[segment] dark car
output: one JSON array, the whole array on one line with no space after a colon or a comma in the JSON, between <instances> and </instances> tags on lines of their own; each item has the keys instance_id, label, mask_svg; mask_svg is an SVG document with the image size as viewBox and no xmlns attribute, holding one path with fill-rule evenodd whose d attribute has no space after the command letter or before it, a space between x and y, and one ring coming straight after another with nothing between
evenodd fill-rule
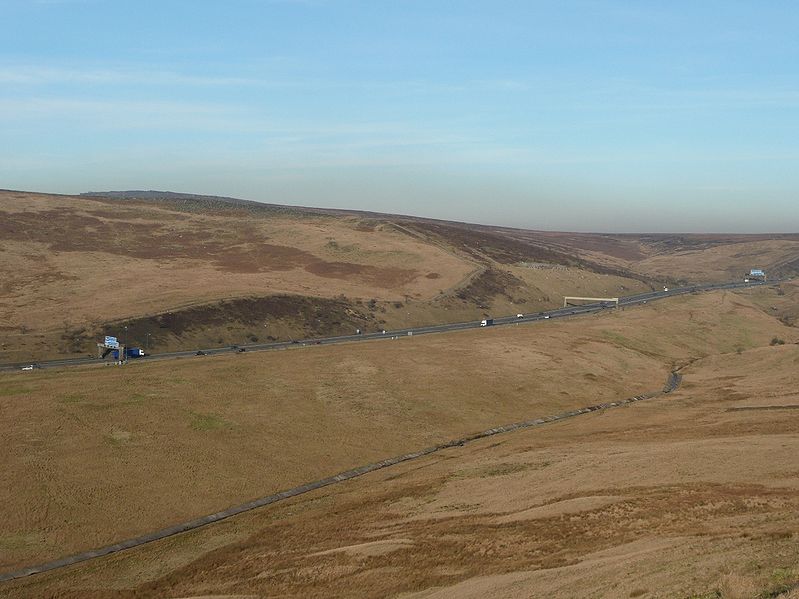
<instances>
[{"instance_id":1,"label":"dark car","mask_svg":"<svg viewBox=\"0 0 799 599\"><path fill-rule=\"evenodd\" d=\"M208 355L206 354L208 353L202 350L198 350L195 355L200 356Z\"/></svg>"}]
</instances>

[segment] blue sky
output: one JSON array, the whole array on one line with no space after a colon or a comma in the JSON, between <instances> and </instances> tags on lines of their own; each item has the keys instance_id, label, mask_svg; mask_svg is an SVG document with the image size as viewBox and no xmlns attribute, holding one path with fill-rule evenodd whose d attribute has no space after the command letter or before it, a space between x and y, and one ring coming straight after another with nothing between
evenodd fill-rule
<instances>
[{"instance_id":1,"label":"blue sky","mask_svg":"<svg viewBox=\"0 0 799 599\"><path fill-rule=\"evenodd\" d=\"M561 1L325 0L252 0L208 1L0 0L0 187L66 193L110 189L158 189L233 196L270 202L374 210L542 229L613 231L799 231L799 6L794 2L565 0Z\"/></svg>"}]
</instances>

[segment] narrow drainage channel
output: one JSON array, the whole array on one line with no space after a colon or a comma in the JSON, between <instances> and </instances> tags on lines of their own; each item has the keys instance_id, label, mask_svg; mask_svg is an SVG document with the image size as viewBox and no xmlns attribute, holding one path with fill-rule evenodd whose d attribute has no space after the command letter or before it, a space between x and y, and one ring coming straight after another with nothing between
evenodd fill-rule
<instances>
[{"instance_id":1,"label":"narrow drainage channel","mask_svg":"<svg viewBox=\"0 0 799 599\"><path fill-rule=\"evenodd\" d=\"M452 447L459 446L492 436L564 420L584 414L613 408L663 396L676 390L682 382L682 376L676 371L672 371L662 390L612 402L599 404L539 418L500 426L420 450L351 469L332 476L311 482L186 522L99 548L70 555L48 562L5 573L0 573L0 583L62 568L136 547L208 525L242 513L279 502L311 491L359 477L372 472L429 455Z\"/></svg>"}]
</instances>

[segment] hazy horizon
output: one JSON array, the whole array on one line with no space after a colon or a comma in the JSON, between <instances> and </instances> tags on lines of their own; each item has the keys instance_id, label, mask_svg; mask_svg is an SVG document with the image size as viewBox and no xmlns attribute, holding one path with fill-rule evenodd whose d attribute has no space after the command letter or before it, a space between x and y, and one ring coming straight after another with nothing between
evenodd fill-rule
<instances>
[{"instance_id":1,"label":"hazy horizon","mask_svg":"<svg viewBox=\"0 0 799 599\"><path fill-rule=\"evenodd\" d=\"M150 189L241 198L272 203L373 211L542 230L642 233L799 233L799 87L797 83L799 9L793 3L691 2L656 3L589 0L562 2L365 2L322 0L243 0L227 3L114 3L101 0L7 0L0 4L0 18L9 24L0 43L0 188L71 194L89 191Z\"/></svg>"}]
</instances>

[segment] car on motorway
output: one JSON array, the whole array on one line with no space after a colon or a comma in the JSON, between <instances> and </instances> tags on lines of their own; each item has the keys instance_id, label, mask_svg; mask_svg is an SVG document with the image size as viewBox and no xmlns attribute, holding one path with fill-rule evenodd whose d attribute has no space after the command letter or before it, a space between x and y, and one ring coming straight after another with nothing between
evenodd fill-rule
<instances>
[{"instance_id":1,"label":"car on motorway","mask_svg":"<svg viewBox=\"0 0 799 599\"><path fill-rule=\"evenodd\" d=\"M27 365L22 367L21 370L26 371L31 371L42 367L38 364L34 363L33 364Z\"/></svg>"},{"instance_id":2,"label":"car on motorway","mask_svg":"<svg viewBox=\"0 0 799 599\"><path fill-rule=\"evenodd\" d=\"M544 315L544 317L542 318L546 319L550 319L550 315Z\"/></svg>"},{"instance_id":3,"label":"car on motorway","mask_svg":"<svg viewBox=\"0 0 799 599\"><path fill-rule=\"evenodd\" d=\"M520 313L517 313L516 316L516 318L520 318L518 319L524 318L524 314Z\"/></svg>"},{"instance_id":4,"label":"car on motorway","mask_svg":"<svg viewBox=\"0 0 799 599\"><path fill-rule=\"evenodd\" d=\"M208 353L202 350L198 350L195 355L200 356L204 356Z\"/></svg>"}]
</instances>

